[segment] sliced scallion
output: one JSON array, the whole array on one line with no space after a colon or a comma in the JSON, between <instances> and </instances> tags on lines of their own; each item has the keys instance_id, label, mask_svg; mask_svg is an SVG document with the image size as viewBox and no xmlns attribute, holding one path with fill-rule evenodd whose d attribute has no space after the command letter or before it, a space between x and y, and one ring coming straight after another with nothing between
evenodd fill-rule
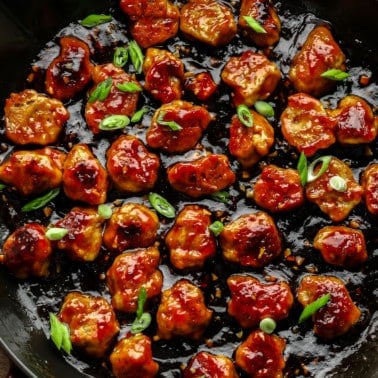
<instances>
[{"instance_id":1,"label":"sliced scallion","mask_svg":"<svg viewBox=\"0 0 378 378\"><path fill-rule=\"evenodd\" d=\"M182 128L183 127L176 122L174 121L165 121L164 118L166 114L166 112L160 112L159 116L157 120L157 123L162 126L167 126L173 131L180 131Z\"/></svg>"},{"instance_id":2,"label":"sliced scallion","mask_svg":"<svg viewBox=\"0 0 378 378\"><path fill-rule=\"evenodd\" d=\"M257 33L262 34L266 34L267 32L259 22L251 16L243 16L244 19L250 28L254 30Z\"/></svg>"},{"instance_id":3,"label":"sliced scallion","mask_svg":"<svg viewBox=\"0 0 378 378\"><path fill-rule=\"evenodd\" d=\"M154 209L159 213L164 216L168 218L174 218L175 216L175 210L173 206L163 197L157 193L151 192L149 195L149 200Z\"/></svg>"},{"instance_id":4,"label":"sliced scallion","mask_svg":"<svg viewBox=\"0 0 378 378\"><path fill-rule=\"evenodd\" d=\"M308 165L306 156L302 150L297 165L297 170L299 174L300 178L301 185L304 186L307 182L308 169Z\"/></svg>"},{"instance_id":5,"label":"sliced scallion","mask_svg":"<svg viewBox=\"0 0 378 378\"><path fill-rule=\"evenodd\" d=\"M220 221L214 221L209 227L210 231L216 236L217 236L221 233L224 228L224 226L222 222Z\"/></svg>"},{"instance_id":6,"label":"sliced scallion","mask_svg":"<svg viewBox=\"0 0 378 378\"><path fill-rule=\"evenodd\" d=\"M135 112L131 118L131 122L134 123L140 122L143 117L149 110L147 107L142 107L141 109Z\"/></svg>"},{"instance_id":7,"label":"sliced scallion","mask_svg":"<svg viewBox=\"0 0 378 378\"><path fill-rule=\"evenodd\" d=\"M230 195L227 191L218 191L220 192L213 193L211 196L212 199L219 202L226 203L228 202Z\"/></svg>"},{"instance_id":8,"label":"sliced scallion","mask_svg":"<svg viewBox=\"0 0 378 378\"><path fill-rule=\"evenodd\" d=\"M274 117L275 112L274 111L273 107L267 102L259 100L254 103L254 106L257 112L265 117Z\"/></svg>"},{"instance_id":9,"label":"sliced scallion","mask_svg":"<svg viewBox=\"0 0 378 378\"><path fill-rule=\"evenodd\" d=\"M89 96L88 101L90 103L97 101L103 101L107 98L110 93L111 88L112 84L113 81L111 77L108 77L108 78L99 83Z\"/></svg>"},{"instance_id":10,"label":"sliced scallion","mask_svg":"<svg viewBox=\"0 0 378 378\"><path fill-rule=\"evenodd\" d=\"M150 314L148 312L144 312L144 307L147 300L147 292L145 287L141 287L140 291L139 292L137 300L137 304L136 317L131 326L131 333L136 334L141 332L145 330L150 324L152 319Z\"/></svg>"},{"instance_id":11,"label":"sliced scallion","mask_svg":"<svg viewBox=\"0 0 378 378\"><path fill-rule=\"evenodd\" d=\"M139 92L143 89L136 83L132 82L128 82L126 83L122 83L116 84L116 87L120 90L124 92L128 92L132 93L136 92Z\"/></svg>"},{"instance_id":12,"label":"sliced scallion","mask_svg":"<svg viewBox=\"0 0 378 378\"><path fill-rule=\"evenodd\" d=\"M0 183L0 191L1 191L6 188L6 185L2 183Z\"/></svg>"},{"instance_id":13,"label":"sliced scallion","mask_svg":"<svg viewBox=\"0 0 378 378\"><path fill-rule=\"evenodd\" d=\"M124 115L113 115L105 117L99 124L99 129L105 131L110 131L122 129L129 125L130 121L129 117L128 117Z\"/></svg>"},{"instance_id":14,"label":"sliced scallion","mask_svg":"<svg viewBox=\"0 0 378 378\"><path fill-rule=\"evenodd\" d=\"M262 319L259 324L260 329L265 333L271 334L272 333L273 333L276 327L276 324L275 320L269 317Z\"/></svg>"},{"instance_id":15,"label":"sliced scallion","mask_svg":"<svg viewBox=\"0 0 378 378\"><path fill-rule=\"evenodd\" d=\"M298 323L301 323L317 312L317 311L323 307L327 304L331 297L331 294L328 293L318 298L318 299L311 303L306 306L305 307L302 312L299 318Z\"/></svg>"},{"instance_id":16,"label":"sliced scallion","mask_svg":"<svg viewBox=\"0 0 378 378\"><path fill-rule=\"evenodd\" d=\"M49 227L45 234L48 239L53 241L57 241L62 239L68 234L69 230L64 228L56 227L51 227L50 229Z\"/></svg>"},{"instance_id":17,"label":"sliced scallion","mask_svg":"<svg viewBox=\"0 0 378 378\"><path fill-rule=\"evenodd\" d=\"M328 155L327 156L323 156L316 159L308 166L307 177L307 182L309 183L315 180L321 176L327 170L332 157ZM322 163L320 167L317 171L317 173L314 173L315 170L320 163Z\"/></svg>"},{"instance_id":18,"label":"sliced scallion","mask_svg":"<svg viewBox=\"0 0 378 378\"><path fill-rule=\"evenodd\" d=\"M112 16L111 15L99 14L91 14L84 18L80 23L83 26L89 28L108 22L112 20Z\"/></svg>"},{"instance_id":19,"label":"sliced scallion","mask_svg":"<svg viewBox=\"0 0 378 378\"><path fill-rule=\"evenodd\" d=\"M347 189L347 183L345 179L340 176L336 175L330 178L329 183L330 187L336 191L341 192L345 192Z\"/></svg>"},{"instance_id":20,"label":"sliced scallion","mask_svg":"<svg viewBox=\"0 0 378 378\"><path fill-rule=\"evenodd\" d=\"M49 314L50 322L50 337L53 342L57 348L59 350L63 349L67 354L71 354L72 346L70 338L70 333L67 325L61 322L55 314L51 313Z\"/></svg>"},{"instance_id":21,"label":"sliced scallion","mask_svg":"<svg viewBox=\"0 0 378 378\"><path fill-rule=\"evenodd\" d=\"M350 76L349 73L346 72L338 69L329 69L321 74L320 76L326 78L336 81L341 81L349 77Z\"/></svg>"},{"instance_id":22,"label":"sliced scallion","mask_svg":"<svg viewBox=\"0 0 378 378\"><path fill-rule=\"evenodd\" d=\"M122 68L127 63L128 59L128 51L126 47L117 47L114 53L113 58L113 64L117 67Z\"/></svg>"},{"instance_id":23,"label":"sliced scallion","mask_svg":"<svg viewBox=\"0 0 378 378\"><path fill-rule=\"evenodd\" d=\"M24 205L21 209L22 212L28 212L36 210L41 208L51 201L53 199L59 194L60 190L60 188L54 188L43 195L39 197L32 200Z\"/></svg>"},{"instance_id":24,"label":"sliced scallion","mask_svg":"<svg viewBox=\"0 0 378 378\"><path fill-rule=\"evenodd\" d=\"M141 73L144 60L144 57L141 49L137 42L133 40L134 41L130 41L128 48L128 52L130 57L131 62L133 65L137 73Z\"/></svg>"},{"instance_id":25,"label":"sliced scallion","mask_svg":"<svg viewBox=\"0 0 378 378\"><path fill-rule=\"evenodd\" d=\"M97 211L100 216L104 219L110 219L112 215L113 211L111 206L107 204L99 204L98 207Z\"/></svg>"},{"instance_id":26,"label":"sliced scallion","mask_svg":"<svg viewBox=\"0 0 378 378\"><path fill-rule=\"evenodd\" d=\"M247 127L252 127L254 122L253 116L250 111L248 107L244 104L240 104L242 105L238 105L236 110L238 118L243 125Z\"/></svg>"}]
</instances>

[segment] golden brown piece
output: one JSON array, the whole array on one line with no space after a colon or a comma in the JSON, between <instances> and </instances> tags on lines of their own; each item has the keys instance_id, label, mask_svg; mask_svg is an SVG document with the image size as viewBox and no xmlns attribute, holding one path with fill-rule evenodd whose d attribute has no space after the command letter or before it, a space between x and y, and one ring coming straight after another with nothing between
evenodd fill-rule
<instances>
[{"instance_id":1,"label":"golden brown piece","mask_svg":"<svg viewBox=\"0 0 378 378\"><path fill-rule=\"evenodd\" d=\"M170 184L174 189L192 197L197 198L201 196L210 195L222 190L234 183L235 179L235 173L231 170L230 163L226 155L218 154L210 154L206 156L190 162L179 162L171 166L167 170L168 180Z\"/></svg>"},{"instance_id":2,"label":"golden brown piece","mask_svg":"<svg viewBox=\"0 0 378 378\"><path fill-rule=\"evenodd\" d=\"M65 157L64 153L46 146L45 148L31 151L18 151L12 152L10 156L0 167L0 181L15 188L22 196L29 196L39 194L60 186L63 178L62 168Z\"/></svg>"},{"instance_id":3,"label":"golden brown piece","mask_svg":"<svg viewBox=\"0 0 378 378\"><path fill-rule=\"evenodd\" d=\"M273 5L271 0L242 0L241 3L238 25L244 37L260 47L267 47L275 45L279 41L281 28L281 21ZM264 29L266 33L258 33L249 26L244 18L246 16L253 17Z\"/></svg>"},{"instance_id":4,"label":"golden brown piece","mask_svg":"<svg viewBox=\"0 0 378 378\"><path fill-rule=\"evenodd\" d=\"M283 354L286 344L285 340L278 336L267 334L260 330L255 330L248 337L236 350L235 359L235 363L248 374L249 377L268 378L283 378L283 370L285 367L285 360Z\"/></svg>"},{"instance_id":5,"label":"golden brown piece","mask_svg":"<svg viewBox=\"0 0 378 378\"><path fill-rule=\"evenodd\" d=\"M171 288L164 291L162 297L157 313L156 317L158 328L158 337L168 340L178 336L197 340L201 338L206 328L210 323L212 316L212 311L206 307L203 294L199 288L187 280L183 279L176 282Z\"/></svg>"},{"instance_id":6,"label":"golden brown piece","mask_svg":"<svg viewBox=\"0 0 378 378\"><path fill-rule=\"evenodd\" d=\"M71 292L66 295L58 316L60 321L67 324L69 328L72 346L78 348L83 352L91 357L100 358L104 357L112 344L113 340L119 332L119 325L114 312L111 306L104 298L75 292Z\"/></svg>"},{"instance_id":7,"label":"golden brown piece","mask_svg":"<svg viewBox=\"0 0 378 378\"><path fill-rule=\"evenodd\" d=\"M281 212L290 211L299 207L304 204L304 191L300 181L299 172L295 169L279 167L272 164L269 164L263 168L261 174L254 185L253 192L253 197L256 203L263 208L275 213L276 212Z\"/></svg>"},{"instance_id":8,"label":"golden brown piece","mask_svg":"<svg viewBox=\"0 0 378 378\"><path fill-rule=\"evenodd\" d=\"M290 145L294 147L300 152L304 152L306 156L313 156L318 150L327 148L336 142L336 131L337 123L335 119L328 114L319 100L304 93L298 93L293 95L289 96L287 106L281 114L281 130L284 137Z\"/></svg>"},{"instance_id":9,"label":"golden brown piece","mask_svg":"<svg viewBox=\"0 0 378 378\"><path fill-rule=\"evenodd\" d=\"M181 8L180 23L180 29L185 35L191 39L194 39L212 46L220 46L228 44L236 35L237 27L232 11L230 8L222 3L215 0L190 0Z\"/></svg>"},{"instance_id":10,"label":"golden brown piece","mask_svg":"<svg viewBox=\"0 0 378 378\"><path fill-rule=\"evenodd\" d=\"M216 253L216 244L215 237L208 227L212 224L211 216L211 212L204 208L197 205L186 205L179 213L173 226L166 235L165 242L169 251L170 259L171 263L175 268L180 269L194 268L199 269L204 265L205 261Z\"/></svg>"},{"instance_id":11,"label":"golden brown piece","mask_svg":"<svg viewBox=\"0 0 378 378\"><path fill-rule=\"evenodd\" d=\"M109 79L112 80L108 96L104 99L98 99L94 101L88 101L85 106L85 118L88 126L94 134L100 133L100 124L102 120L108 116L117 115L122 115L131 117L137 109L138 101L140 96L138 91L133 92L123 91L116 86L130 83L135 85L142 89L141 85L139 83L135 78L128 74L121 68L116 67L111 63L102 65L98 65L93 68L92 74L93 86L89 93L89 100L99 84Z\"/></svg>"},{"instance_id":12,"label":"golden brown piece","mask_svg":"<svg viewBox=\"0 0 378 378\"><path fill-rule=\"evenodd\" d=\"M182 96L184 77L184 66L182 61L168 50L153 48L152 47L147 49L143 65L143 72L145 75L145 89L157 100L163 103L168 103L175 100L179 100Z\"/></svg>"},{"instance_id":13,"label":"golden brown piece","mask_svg":"<svg viewBox=\"0 0 378 378\"><path fill-rule=\"evenodd\" d=\"M280 80L281 74L276 64L270 61L262 54L247 50L239 56L231 57L226 64L221 74L222 80L233 89L234 93L233 102L235 106L244 104L250 107L258 100L265 100L272 94Z\"/></svg>"},{"instance_id":14,"label":"golden brown piece","mask_svg":"<svg viewBox=\"0 0 378 378\"><path fill-rule=\"evenodd\" d=\"M120 135L111 145L107 152L107 160L106 164L109 175L116 189L122 193L138 193L145 192L153 188L158 178L158 173L160 166L160 161L158 156L148 150L141 140L134 136L130 135Z\"/></svg>"},{"instance_id":15,"label":"golden brown piece","mask_svg":"<svg viewBox=\"0 0 378 378\"><path fill-rule=\"evenodd\" d=\"M378 215L378 163L372 163L365 168L361 177L361 184L364 190L364 200L367 208L370 213L374 215Z\"/></svg>"},{"instance_id":16,"label":"golden brown piece","mask_svg":"<svg viewBox=\"0 0 378 378\"><path fill-rule=\"evenodd\" d=\"M76 144L68 153L63 166L63 188L67 197L75 201L81 201L93 205L98 205L103 203L106 201L108 185L108 177L106 171L100 162L87 145L83 144Z\"/></svg>"},{"instance_id":17,"label":"golden brown piece","mask_svg":"<svg viewBox=\"0 0 378 378\"><path fill-rule=\"evenodd\" d=\"M339 103L336 109L329 112L337 120L336 137L338 142L344 144L350 144L371 143L376 139L378 131L378 116L374 116L373 110L365 100L355 95L350 95L343 98Z\"/></svg>"},{"instance_id":18,"label":"golden brown piece","mask_svg":"<svg viewBox=\"0 0 378 378\"><path fill-rule=\"evenodd\" d=\"M48 272L52 251L52 247L50 241L46 236L46 228L38 223L28 223L16 229L13 233L8 236L3 245L2 250L2 255L0 255L0 262L5 265L10 272L19 279L24 279L32 277L46 277L50 273Z\"/></svg>"},{"instance_id":19,"label":"golden brown piece","mask_svg":"<svg viewBox=\"0 0 378 378\"><path fill-rule=\"evenodd\" d=\"M315 27L308 36L304 44L301 49L293 59L289 73L290 80L297 91L307 93L313 96L318 97L332 90L335 86L336 82L327 78L321 77L321 74L328 70L333 69L345 70L345 55L335 41L328 27L320 25Z\"/></svg>"},{"instance_id":20,"label":"golden brown piece","mask_svg":"<svg viewBox=\"0 0 378 378\"><path fill-rule=\"evenodd\" d=\"M117 256L107 272L107 283L112 299L112 305L115 310L131 313L135 312L137 308L137 302L138 296L142 287L146 288L146 298L149 299L160 294L162 286L163 278L162 274L158 269L160 258L160 254L158 249L154 247L145 249L141 249L125 252Z\"/></svg>"},{"instance_id":21,"label":"golden brown piece","mask_svg":"<svg viewBox=\"0 0 378 378\"><path fill-rule=\"evenodd\" d=\"M260 114L252 110L249 110L253 117L253 127L247 127L239 120L238 116L234 115L231 121L229 144L229 152L241 163L242 167L246 169L250 168L258 162L263 157L267 155L274 144L274 130L270 123Z\"/></svg>"},{"instance_id":22,"label":"golden brown piece","mask_svg":"<svg viewBox=\"0 0 378 378\"><path fill-rule=\"evenodd\" d=\"M361 312L357 306L353 302L344 284L339 278L330 276L322 276L312 275L304 277L301 281L297 291L298 301L304 306L308 305L324 295L331 294L331 297L324 307L321 308L312 315L314 323L314 333L318 336L325 339L333 339L344 334L350 330L359 320Z\"/></svg>"},{"instance_id":23,"label":"golden brown piece","mask_svg":"<svg viewBox=\"0 0 378 378\"><path fill-rule=\"evenodd\" d=\"M155 212L151 210L147 207L141 204L133 203L126 203L115 209L105 228L103 236L103 242L108 249L120 253L128 249L149 247L155 242L157 235L157 231L159 227L159 220Z\"/></svg>"},{"instance_id":24,"label":"golden brown piece","mask_svg":"<svg viewBox=\"0 0 378 378\"><path fill-rule=\"evenodd\" d=\"M96 209L79 207L73 207L65 217L56 222L54 226L68 230L68 234L55 243L57 248L64 251L71 260L85 262L92 261L96 259L100 251L102 243L102 228L104 220L98 213Z\"/></svg>"},{"instance_id":25,"label":"golden brown piece","mask_svg":"<svg viewBox=\"0 0 378 378\"><path fill-rule=\"evenodd\" d=\"M191 358L187 366L183 372L183 378L196 378L200 377L223 378L238 378L239 376L231 359L223 355L215 355L209 352L201 351Z\"/></svg>"},{"instance_id":26,"label":"golden brown piece","mask_svg":"<svg viewBox=\"0 0 378 378\"><path fill-rule=\"evenodd\" d=\"M315 248L319 250L323 258L327 263L338 266L341 266L345 268L354 268L364 263L368 257L364 235L362 231L344 226L326 226L319 230L315 237L313 244Z\"/></svg>"},{"instance_id":27,"label":"golden brown piece","mask_svg":"<svg viewBox=\"0 0 378 378\"><path fill-rule=\"evenodd\" d=\"M333 221L338 222L343 220L348 217L349 213L361 202L363 191L362 187L354 180L353 172L347 164L340 160L334 157L332 157L329 163L327 170L314 181L307 183L305 190L305 193L308 200L318 205L321 211L328 215ZM345 183L345 187L339 190L335 190L330 183L333 176L338 176Z\"/></svg>"},{"instance_id":28,"label":"golden brown piece","mask_svg":"<svg viewBox=\"0 0 378 378\"><path fill-rule=\"evenodd\" d=\"M247 328L258 327L261 320L268 317L278 321L286 318L293 304L294 300L290 287L286 282L274 283L264 283L253 277L248 275L231 275L226 281L231 293L231 298L228 303L228 313L237 320L242 327Z\"/></svg>"},{"instance_id":29,"label":"golden brown piece","mask_svg":"<svg viewBox=\"0 0 378 378\"><path fill-rule=\"evenodd\" d=\"M256 268L262 268L279 256L282 250L282 241L278 230L273 219L266 212L257 212L255 213L245 214L225 225L223 230L220 235L220 245L225 259L230 262L237 263L243 266L250 266Z\"/></svg>"},{"instance_id":30,"label":"golden brown piece","mask_svg":"<svg viewBox=\"0 0 378 378\"><path fill-rule=\"evenodd\" d=\"M146 132L146 141L149 146L155 149L159 149L169 153L182 153L188 151L194 147L198 142L211 121L211 116L205 107L195 105L189 102L179 100L175 100L167 104L163 104L153 115L150 126ZM178 130L172 130L168 125L159 123L162 122L175 122L182 128Z\"/></svg>"},{"instance_id":31,"label":"golden brown piece","mask_svg":"<svg viewBox=\"0 0 378 378\"><path fill-rule=\"evenodd\" d=\"M159 370L159 364L152 359L151 341L149 337L140 333L138 334L122 338L116 345L111 353L109 358L113 373L116 378L152 378L156 376Z\"/></svg>"},{"instance_id":32,"label":"golden brown piece","mask_svg":"<svg viewBox=\"0 0 378 378\"><path fill-rule=\"evenodd\" d=\"M8 139L17 145L35 144L44 146L55 143L62 131L64 124L69 118L69 113L61 101L46 96L45 94L39 93L32 89L27 89L18 93L12 93L5 103L4 113L5 117L5 134Z\"/></svg>"}]
</instances>

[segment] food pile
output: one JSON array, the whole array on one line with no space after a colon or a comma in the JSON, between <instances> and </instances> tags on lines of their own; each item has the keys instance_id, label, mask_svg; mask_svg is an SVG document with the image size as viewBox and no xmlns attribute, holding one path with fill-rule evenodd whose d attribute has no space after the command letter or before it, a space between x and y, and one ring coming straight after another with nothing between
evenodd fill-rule
<instances>
[{"instance_id":1,"label":"food pile","mask_svg":"<svg viewBox=\"0 0 378 378\"><path fill-rule=\"evenodd\" d=\"M120 0L112 14L93 14L66 27L41 52L32 65L25 88L6 99L2 135L3 158L0 165L2 213L9 231L2 245L0 259L11 275L23 282L38 282L34 297L42 291L51 300L38 306L42 317L50 319L49 339L63 352L83 361L81 370L91 374L90 365L110 376L147 378L156 376L211 377L258 377L313 376L345 349L345 357L352 353L354 343L360 344L375 308L362 293L377 242L378 188L378 161L374 160L377 148L378 118L371 102L348 89L374 86L366 69L363 74L349 74L348 59L327 22L305 15L292 18L269 0L243 0L230 3L219 0L190 0L186 2ZM289 33L284 24L290 19L297 26ZM284 52L289 42L304 40Z\"/></svg>"}]
</instances>

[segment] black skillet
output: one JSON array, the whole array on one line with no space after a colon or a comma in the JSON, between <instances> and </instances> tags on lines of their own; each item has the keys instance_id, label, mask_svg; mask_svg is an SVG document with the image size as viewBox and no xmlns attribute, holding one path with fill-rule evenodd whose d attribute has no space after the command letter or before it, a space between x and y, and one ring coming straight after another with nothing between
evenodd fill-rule
<instances>
[{"instance_id":1,"label":"black skillet","mask_svg":"<svg viewBox=\"0 0 378 378\"><path fill-rule=\"evenodd\" d=\"M0 106L3 107L4 100L11 91L19 91L23 86L28 68L38 52L61 28L91 13L108 12L110 6L115 6L106 1L68 0L51 1L47 0L1 0L0 5ZM54 349L46 336L46 326L35 306L36 297L29 298L27 286L13 279L4 270L0 270L0 341L1 345L20 369L31 377L71 377L82 376L76 367L76 359L64 358ZM330 21L337 33L336 37L343 41L343 48L352 59L351 63L357 66L369 66L373 73L378 64L376 22L378 7L378 0L334 0L301 1L291 0L278 4L283 8L287 7L296 12L311 12L323 19ZM378 377L377 314L371 316L369 336L365 342L358 345L356 352L343 361L330 361L329 364L335 364L334 369L329 370L328 376L369 378ZM87 369L95 377L105 376L104 370ZM376 269L374 275L366 282L377 287ZM0 217L0 234L7 232ZM377 92L370 97L377 100ZM370 299L376 302L376 296Z\"/></svg>"}]
</instances>

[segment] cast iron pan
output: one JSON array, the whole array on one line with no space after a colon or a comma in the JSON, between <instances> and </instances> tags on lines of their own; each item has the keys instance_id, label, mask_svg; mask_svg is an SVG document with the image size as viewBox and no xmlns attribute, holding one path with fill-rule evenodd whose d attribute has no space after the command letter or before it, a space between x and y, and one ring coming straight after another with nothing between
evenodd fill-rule
<instances>
[{"instance_id":1,"label":"cast iron pan","mask_svg":"<svg viewBox=\"0 0 378 378\"><path fill-rule=\"evenodd\" d=\"M105 377L109 375L98 363L87 361L80 365L75 357L63 357L52 345L47 337L48 331L46 316L51 300L51 292L39 288L38 282L30 281L21 283L10 276L5 270L0 267L0 343L19 368L32 377L67 377L86 376ZM107 1L67 0L54 1L44 0L1 0L0 5L0 105L2 110L5 100L12 91L19 91L24 88L26 76L31 63L45 44L53 38L59 30L68 25L72 21L76 21L91 13L107 13L116 7L116 3ZM330 358L316 376L373 378L378 376L377 326L378 322L377 299L377 259L378 255L377 238L378 233L377 220L369 218L367 232L369 238L370 258L366 268L368 272L363 281L361 299L364 304L365 323L352 334L349 340L328 347L341 351L336 355L347 358ZM369 68L374 74L378 63L378 57L376 47L376 20L378 5L377 0L334 0L301 1L291 0L277 5L282 9L288 9L295 14L310 12L320 18L330 21L336 34L337 39L342 41L344 50L350 59L349 65ZM157 359L163 360L164 353L177 357L181 355L183 361L187 361L191 353L190 346L185 344L169 346L160 344L160 350L156 350ZM10 214L3 208L0 213L0 239L2 243L9 232L4 220ZM161 364L166 372L162 376L179 376L177 366L167 361ZM310 337L299 344L306 350L317 348L315 339ZM377 105L377 86L373 86L373 92L367 93L370 103ZM288 231L292 225L288 220L280 219L281 226ZM349 274L352 280L359 281L358 271ZM377 142L373 147L373 159L377 159ZM363 219L369 216L363 211L357 215ZM314 219L320 219L321 215L315 212ZM353 340L361 340L360 333L363 339L353 346ZM216 267L221 275L224 267ZM346 280L349 273L340 273ZM342 353L344 347L348 349L349 353ZM299 361L288 361L289 365ZM91 284L86 287L91 292ZM295 374L290 370L289 377ZM60 285L59 279L54 285ZM57 304L61 300L55 298Z\"/></svg>"}]
</instances>

